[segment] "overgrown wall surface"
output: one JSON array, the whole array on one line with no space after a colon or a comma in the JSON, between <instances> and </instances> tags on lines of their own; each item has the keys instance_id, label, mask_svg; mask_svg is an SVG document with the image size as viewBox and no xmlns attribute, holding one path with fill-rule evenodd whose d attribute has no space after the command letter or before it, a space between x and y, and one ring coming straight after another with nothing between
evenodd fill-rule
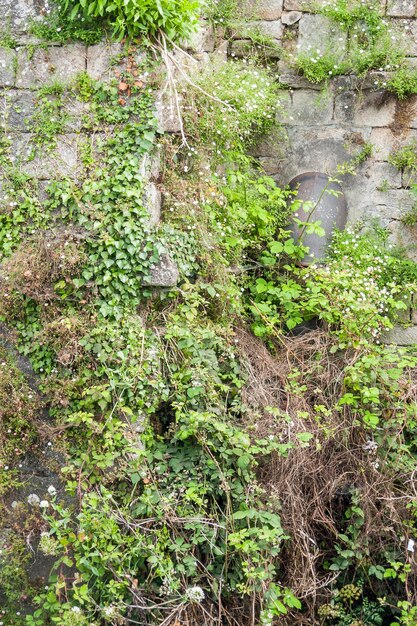
<instances>
[{"instance_id":1,"label":"overgrown wall surface","mask_svg":"<svg viewBox=\"0 0 417 626\"><path fill-rule=\"evenodd\" d=\"M62 176L77 180L83 171L82 153L87 141L91 146L93 152L99 150L100 143L111 133L111 128L88 130L83 126L83 116L87 111L87 106L67 93L62 104L54 112L63 120L61 131L53 137L54 147L39 145L38 131L45 133L40 126L56 122L53 111L49 116L44 110L46 102L41 99L51 100L55 99L54 86L68 87L80 72L85 72L93 79L106 82L115 77L115 71L124 69L113 60L120 56L123 48L121 44L109 44L105 43L89 46L77 43L62 46L38 41L31 33L31 25L40 20L52 10L48 2L22 1L18 3L9 0L0 5L2 12L1 32L9 45L0 48L0 119L4 134L4 140L9 144L13 162L17 171L32 178L38 186L40 200L45 199L45 190L51 180ZM142 167L148 179L144 193L144 200L149 212L151 224L157 224L160 218L161 202L160 194L154 182L158 175L158 158L151 159L145 157ZM176 283L178 275L173 264L166 255L152 271L151 281L153 285L165 286ZM9 201L7 194L1 198L6 208ZM0 190L2 176L0 171Z\"/></svg>"},{"instance_id":2,"label":"overgrown wall surface","mask_svg":"<svg viewBox=\"0 0 417 626\"><path fill-rule=\"evenodd\" d=\"M84 172L83 151L88 143L94 152L112 132L112 127L90 130L83 125L83 116L87 111L87 105L71 95L71 89L65 90L81 72L87 72L91 78L106 82L115 76L114 57L120 57L123 45L105 43L89 46L76 43L63 46L39 42L31 33L31 25L51 10L48 1L40 2L7 0L0 2L0 32L6 45L0 48L0 124L2 156L7 152L11 157L13 175L26 177L22 193L16 197L10 194L10 166L1 160L0 169L0 216L8 216L21 201L29 212L25 217L30 228L31 215L24 197L33 196L29 202L39 206L48 199L47 188L51 180L66 177L76 181ZM49 489L55 489L60 499L65 498L60 469L66 460L55 444L52 421L45 409L38 409L35 420L43 433L42 441L38 441L28 453L16 452L19 462L12 478L20 483L19 488L9 491L3 504L0 527L0 569L11 565L1 555L7 555L16 537L12 524L25 526L27 518L37 526L41 510L38 502L47 502L50 497ZM160 220L161 195L154 181L158 177L159 165L157 156L145 155L141 165L141 172L144 176L144 202L148 210L150 224L155 226ZM39 537L35 530L27 540L28 558L27 563L28 583L43 586L47 581L55 558L44 554L38 549ZM0 325L0 355L8 354L27 380L35 398L38 393L38 382L27 359L19 356L13 344L15 338L4 325ZM150 285L163 287L174 285L178 278L178 269L166 253L150 271ZM58 107L46 110L47 103L58 97L62 85L66 94ZM25 594L18 605L22 614L31 609ZM58 119L65 120L58 135L53 133L53 125ZM0 241L1 252L7 252L9 243L7 238ZM51 123L51 141L43 134ZM5 604L3 591L0 584L0 606ZM0 419L4 419L4 405L0 411ZM54 235L51 231L49 237L53 247ZM10 234L14 230L11 219Z\"/></svg>"},{"instance_id":3,"label":"overgrown wall surface","mask_svg":"<svg viewBox=\"0 0 417 626\"><path fill-rule=\"evenodd\" d=\"M347 160L365 143L373 144L373 155L359 170L357 176L345 179L344 190L348 203L350 220L376 218L395 233L396 240L407 245L414 244L415 228L406 228L398 221L402 214L412 207L413 201L406 189L409 182L409 175L401 173L388 163L388 158L393 149L417 139L417 98L413 96L401 101L383 88L391 74L375 70L362 79L352 76L340 76L330 80L327 88L309 82L282 60L276 59L277 78L283 86L282 110L277 119L283 124L284 132L274 134L262 141L254 152L267 172L281 185L286 185L295 175L308 171L334 172L337 165ZM301 52L313 55L329 50L343 50L347 44L347 35L326 17L308 10L309 3L296 0L272 1L263 0L253 4L254 15L260 21L251 21L251 26L272 37L294 58ZM392 46L405 45L411 66L417 63L417 37L416 2L411 0L386 2L382 0L381 8L394 32ZM241 39L230 42L230 55L245 56L248 47L248 40Z\"/></svg>"}]
</instances>

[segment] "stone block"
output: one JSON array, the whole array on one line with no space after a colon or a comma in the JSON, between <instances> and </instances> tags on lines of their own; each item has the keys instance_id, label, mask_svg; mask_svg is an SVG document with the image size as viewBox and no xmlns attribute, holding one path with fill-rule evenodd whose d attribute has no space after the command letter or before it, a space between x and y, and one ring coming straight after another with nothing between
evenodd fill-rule
<instances>
[{"instance_id":1,"label":"stone block","mask_svg":"<svg viewBox=\"0 0 417 626\"><path fill-rule=\"evenodd\" d=\"M308 0L284 0L284 9L288 11L309 11L311 6L311 2L308 2Z\"/></svg>"},{"instance_id":2,"label":"stone block","mask_svg":"<svg viewBox=\"0 0 417 626\"><path fill-rule=\"evenodd\" d=\"M355 113L355 109L357 98L357 92L353 91L345 91L341 90L340 93L336 93L335 97L334 118L337 123L346 124L352 124L354 119Z\"/></svg>"},{"instance_id":3,"label":"stone block","mask_svg":"<svg viewBox=\"0 0 417 626\"><path fill-rule=\"evenodd\" d=\"M15 85L15 66L17 58L15 51L7 48L0 47L0 87L9 87Z\"/></svg>"},{"instance_id":4,"label":"stone block","mask_svg":"<svg viewBox=\"0 0 417 626\"><path fill-rule=\"evenodd\" d=\"M160 260L150 271L150 275L146 283L147 285L157 287L173 287L177 285L179 278L179 271L177 266L168 252L165 252L160 255Z\"/></svg>"},{"instance_id":5,"label":"stone block","mask_svg":"<svg viewBox=\"0 0 417 626\"><path fill-rule=\"evenodd\" d=\"M293 126L299 125L303 126L326 125L332 123L333 109L333 98L327 94L319 94L316 92L308 90L295 90L292 95L292 102L290 106L286 108L284 118L279 113L279 122Z\"/></svg>"},{"instance_id":6,"label":"stone block","mask_svg":"<svg viewBox=\"0 0 417 626\"><path fill-rule=\"evenodd\" d=\"M381 337L380 341L385 344L394 344L402 346L406 346L413 345L417 344L417 326L402 327L400 326L395 326L390 330L385 332Z\"/></svg>"},{"instance_id":7,"label":"stone block","mask_svg":"<svg viewBox=\"0 0 417 626\"><path fill-rule=\"evenodd\" d=\"M266 158L271 158L275 160L284 158L289 146L288 139L288 135L285 129L281 129L276 126L273 130L261 138L252 149L251 152L252 156Z\"/></svg>"},{"instance_id":8,"label":"stone block","mask_svg":"<svg viewBox=\"0 0 417 626\"><path fill-rule=\"evenodd\" d=\"M329 51L336 56L340 56L346 51L347 34L339 28L328 18L322 15L304 14L299 24L298 52L308 54L313 51L315 54L322 53Z\"/></svg>"},{"instance_id":9,"label":"stone block","mask_svg":"<svg viewBox=\"0 0 417 626\"><path fill-rule=\"evenodd\" d=\"M279 178L281 173L282 173L283 165L285 157L280 158L272 157L259 157L258 159L259 163L263 170L267 175L277 179Z\"/></svg>"},{"instance_id":10,"label":"stone block","mask_svg":"<svg viewBox=\"0 0 417 626\"><path fill-rule=\"evenodd\" d=\"M158 122L158 128L159 132L178 133L181 131L181 119L176 105L174 96L167 91L163 96L158 97L156 101L156 115Z\"/></svg>"},{"instance_id":11,"label":"stone block","mask_svg":"<svg viewBox=\"0 0 417 626\"><path fill-rule=\"evenodd\" d=\"M405 49L408 57L417 57L417 21L409 19L401 19L391 18L390 23L391 29L393 33L391 38L392 40L392 45L396 47L401 47L401 49Z\"/></svg>"},{"instance_id":12,"label":"stone block","mask_svg":"<svg viewBox=\"0 0 417 626\"><path fill-rule=\"evenodd\" d=\"M287 70L279 75L279 80L280 84L284 85L293 89L308 89L317 91L321 91L322 87L321 85L309 82L306 78L301 75L296 73L291 70Z\"/></svg>"},{"instance_id":13,"label":"stone block","mask_svg":"<svg viewBox=\"0 0 417 626\"><path fill-rule=\"evenodd\" d=\"M417 129L417 95L411 95L402 101L399 101L398 106L398 110L400 114L406 128Z\"/></svg>"},{"instance_id":14,"label":"stone block","mask_svg":"<svg viewBox=\"0 0 417 626\"><path fill-rule=\"evenodd\" d=\"M259 32L261 35L272 38L272 39L281 40L283 32L283 26L280 21L272 21L261 20L257 21L253 21L247 22L246 26L248 30ZM239 34L239 38L244 37L245 29L242 34Z\"/></svg>"},{"instance_id":15,"label":"stone block","mask_svg":"<svg viewBox=\"0 0 417 626\"><path fill-rule=\"evenodd\" d=\"M281 16L283 8L283 0L252 0L247 3L245 10L246 14L250 16L250 18L269 21L278 20Z\"/></svg>"},{"instance_id":16,"label":"stone block","mask_svg":"<svg viewBox=\"0 0 417 626\"><path fill-rule=\"evenodd\" d=\"M74 97L66 97L63 101L63 107L69 118L66 122L65 128L66 132L78 132L83 129L85 122L85 116L87 116L89 111L89 103L81 101Z\"/></svg>"},{"instance_id":17,"label":"stone block","mask_svg":"<svg viewBox=\"0 0 417 626\"><path fill-rule=\"evenodd\" d=\"M276 58L280 58L282 52L279 47L269 46L261 46L247 39L243 40L236 40L232 42L231 47L231 57L245 58L256 55L260 51L262 55L272 59Z\"/></svg>"},{"instance_id":18,"label":"stone block","mask_svg":"<svg viewBox=\"0 0 417 626\"><path fill-rule=\"evenodd\" d=\"M29 130L32 116L35 110L35 96L32 90L16 90L15 89L4 91L2 99L0 96L0 120L1 124L6 130L19 131L25 132Z\"/></svg>"},{"instance_id":19,"label":"stone block","mask_svg":"<svg viewBox=\"0 0 417 626\"><path fill-rule=\"evenodd\" d=\"M388 0L387 9L387 15L394 17L415 17L416 13L416 0Z\"/></svg>"},{"instance_id":20,"label":"stone block","mask_svg":"<svg viewBox=\"0 0 417 626\"><path fill-rule=\"evenodd\" d=\"M151 180L155 180L159 177L161 166L161 148L156 148L150 153L145 154L141 162L140 169L140 173L142 177Z\"/></svg>"},{"instance_id":21,"label":"stone block","mask_svg":"<svg viewBox=\"0 0 417 626\"><path fill-rule=\"evenodd\" d=\"M215 45L215 38L213 28L208 22L202 20L200 23L198 28L192 35L184 44L185 48L194 52L213 52Z\"/></svg>"},{"instance_id":22,"label":"stone block","mask_svg":"<svg viewBox=\"0 0 417 626\"><path fill-rule=\"evenodd\" d=\"M275 168L276 172L274 177L280 185L285 185L296 175L309 171L319 171L333 176L338 165L347 161L352 157L352 151L348 148L353 142L359 150L361 144L369 140L370 130L352 128L348 131L340 127L300 126L287 126L288 140L288 149L279 167Z\"/></svg>"},{"instance_id":23,"label":"stone block","mask_svg":"<svg viewBox=\"0 0 417 626\"><path fill-rule=\"evenodd\" d=\"M35 88L49 84L58 81L67 84L79 73L85 70L86 62L86 46L79 44L74 44L63 47L49 47L45 49L39 48L35 49L32 55L30 50L23 48L19 48L17 52L17 65L16 86L19 88Z\"/></svg>"},{"instance_id":24,"label":"stone block","mask_svg":"<svg viewBox=\"0 0 417 626\"><path fill-rule=\"evenodd\" d=\"M281 20L284 25L288 26L292 26L298 22L299 22L302 17L302 13L298 11L292 11L288 12L284 12L282 15Z\"/></svg>"},{"instance_id":25,"label":"stone block","mask_svg":"<svg viewBox=\"0 0 417 626\"><path fill-rule=\"evenodd\" d=\"M388 226L390 233L389 241L395 245L399 245L406 250L407 257L417 262L417 226L407 227L397 220L392 220ZM411 197L408 192L408 197Z\"/></svg>"},{"instance_id":26,"label":"stone block","mask_svg":"<svg viewBox=\"0 0 417 626\"><path fill-rule=\"evenodd\" d=\"M374 153L373 153L375 160L382 161L387 161L392 151L397 149L411 141L417 141L417 132L414 130L407 130L405 133L399 134L392 129L388 128L374 128L371 133L370 140L374 147Z\"/></svg>"},{"instance_id":27,"label":"stone block","mask_svg":"<svg viewBox=\"0 0 417 626\"><path fill-rule=\"evenodd\" d=\"M66 176L74 178L77 175L78 165L77 157L78 153L78 136L73 134L58 136L56 149L47 153L43 148L34 152L33 136L29 133L21 133L15 135L12 140L12 160L24 172L30 176L43 180L53 179L57 176Z\"/></svg>"},{"instance_id":28,"label":"stone block","mask_svg":"<svg viewBox=\"0 0 417 626\"><path fill-rule=\"evenodd\" d=\"M144 205L147 210L149 214L149 225L156 225L159 223L161 214L161 193L157 186L153 183L149 182L145 187L143 199Z\"/></svg>"},{"instance_id":29,"label":"stone block","mask_svg":"<svg viewBox=\"0 0 417 626\"><path fill-rule=\"evenodd\" d=\"M44 15L48 9L48 0L0 0L0 13L2 22L13 35L21 35L28 32L32 22L42 20Z\"/></svg>"},{"instance_id":30,"label":"stone block","mask_svg":"<svg viewBox=\"0 0 417 626\"><path fill-rule=\"evenodd\" d=\"M353 120L354 125L359 126L385 127L394 123L396 108L396 100L395 96L384 91L378 91L374 92L362 92L359 96L356 102L354 111Z\"/></svg>"},{"instance_id":31,"label":"stone block","mask_svg":"<svg viewBox=\"0 0 417 626\"><path fill-rule=\"evenodd\" d=\"M123 52L123 45L120 43L101 43L95 45L89 46L86 51L86 70L89 75L92 78L96 80L108 81L114 77L114 71L119 65L114 65L113 60Z\"/></svg>"},{"instance_id":32,"label":"stone block","mask_svg":"<svg viewBox=\"0 0 417 626\"><path fill-rule=\"evenodd\" d=\"M371 126L375 127L384 126L388 126L394 123L397 99L392 95L385 91L345 91L336 96L335 101L335 117L336 121L357 126Z\"/></svg>"},{"instance_id":33,"label":"stone block","mask_svg":"<svg viewBox=\"0 0 417 626\"><path fill-rule=\"evenodd\" d=\"M359 168L356 177L345 177L344 190L349 209L349 220L353 222L360 220L368 221L374 218L388 226L392 219L398 219L405 208L410 202L409 198L401 188L401 174L386 162L376 162L371 158Z\"/></svg>"}]
</instances>

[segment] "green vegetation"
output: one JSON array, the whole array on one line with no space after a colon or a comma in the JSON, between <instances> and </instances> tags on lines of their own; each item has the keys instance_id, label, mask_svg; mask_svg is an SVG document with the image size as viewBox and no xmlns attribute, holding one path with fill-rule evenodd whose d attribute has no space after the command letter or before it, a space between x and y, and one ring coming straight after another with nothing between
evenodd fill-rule
<instances>
[{"instance_id":1,"label":"green vegetation","mask_svg":"<svg viewBox=\"0 0 417 626\"><path fill-rule=\"evenodd\" d=\"M412 143L404 145L391 153L389 157L389 163L401 171L403 178L403 186L409 188L409 192L412 197L417 196L417 183L416 179L417 169L417 146L415 142L410 142ZM417 200L411 208L401 216L402 223L407 226L414 226L417 222Z\"/></svg>"},{"instance_id":2,"label":"green vegetation","mask_svg":"<svg viewBox=\"0 0 417 626\"><path fill-rule=\"evenodd\" d=\"M196 26L200 3L196 0L144 0L139 3L134 0L97 0L91 3L84 0L60 0L57 8L47 20L41 24L34 25L33 32L41 38L64 42L74 39L90 44L97 43L106 33L110 36L119 40L126 38L158 39L162 36L171 41L176 41L185 39L192 33Z\"/></svg>"},{"instance_id":3,"label":"green vegetation","mask_svg":"<svg viewBox=\"0 0 417 626\"><path fill-rule=\"evenodd\" d=\"M414 593L416 574L411 547L417 524L414 483L417 436L417 355L415 349L384 345L383 334L403 318L417 282L417 265L390 244L386 230L359 224L334 234L325 259L304 267L303 233L325 235L320 220L310 220L312 206L276 185L247 154L254 141L273 127L280 94L270 71L253 63L233 62L210 67L178 93L183 110L184 136L161 137L154 116L154 62L149 57L139 64L134 47L126 47L129 61L110 83L100 83L82 72L70 86L54 85L38 92L30 145L25 158L12 154L7 133L2 133L0 155L6 188L0 211L1 262L0 320L14 331L19 350L31 358L66 461L61 469L69 499L49 490L47 507L33 507L20 525L29 503L21 503L11 512L19 526L18 541L7 547L8 567L0 567L0 584L5 593L4 619L16 626L100 626L132 623L264 626L317 622L331 626L415 626L417 609ZM39 442L36 417L40 402L9 357L0 352L0 447L2 507L9 512L8 498L19 477L19 458ZM184 36L193 21L194 4L148 4L140 22L131 22L132 3L62 4L68 24L83 20L82 40L92 42L94 29L111 28L117 36L166 36L173 39ZM81 130L78 147L82 159L76 180L57 175L42 197L34 180L20 169L43 150L56 157L58 136L76 122ZM379 55L379 16L374 10L340 3L324 10L352 32L360 21L366 25L364 46L373 60ZM42 552L57 559L47 588L29 589L23 573L26 556L23 538L38 535ZM153 157L157 145L162 152L163 224L155 225L146 206L145 161ZM149 282L154 267L168 254L179 267L178 284L156 290ZM334 176L354 174L372 151L366 144ZM415 169L415 149L407 145L390 159L399 169ZM34 599L35 609L23 617L18 610L24 588ZM298 240L288 230L291 219L302 229ZM223 3L215 20L232 15ZM66 103L76 105L76 121ZM322 76L331 71L319 64Z\"/></svg>"},{"instance_id":4,"label":"green vegetation","mask_svg":"<svg viewBox=\"0 0 417 626\"><path fill-rule=\"evenodd\" d=\"M392 74L384 86L402 99L417 92L416 72L406 61L406 40L402 40L399 32L392 30L380 11L380 4L376 2L366 3L356 0L337 0L336 2L318 6L316 11L330 19L340 31L341 38L328 47L324 47L320 50L303 51L290 61L313 83L326 83L332 78L339 75L352 74L363 77L371 70L387 71ZM346 45L343 41L344 32L347 39Z\"/></svg>"}]
</instances>

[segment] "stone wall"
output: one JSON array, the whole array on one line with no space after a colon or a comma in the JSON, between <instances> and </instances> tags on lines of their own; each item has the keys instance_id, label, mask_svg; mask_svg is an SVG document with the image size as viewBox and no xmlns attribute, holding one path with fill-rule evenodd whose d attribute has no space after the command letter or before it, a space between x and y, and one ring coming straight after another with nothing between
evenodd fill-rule
<instances>
[{"instance_id":1,"label":"stone wall","mask_svg":"<svg viewBox=\"0 0 417 626\"><path fill-rule=\"evenodd\" d=\"M51 179L64 176L75 179L82 173L81 151L87 136L92 143L98 143L106 135L96 131L94 136L83 129L82 118L86 105L69 95L64 103L67 120L64 131L56 137L56 148L52 150L34 150L34 136L32 127L37 105L37 90L57 82L67 86L81 72L86 72L93 79L107 81L115 77L115 70L123 70L121 65L114 65L114 58L121 55L123 45L104 43L88 46L80 44L69 44L64 46L38 41L30 32L32 23L41 20L51 9L48 0L0 0L0 8L3 16L0 23L0 36L6 34L14 43L13 47L0 47L0 123L11 146L12 159L19 171L30 176L37 182L40 196L44 197L46 188ZM150 223L156 226L161 216L161 195L155 183L159 173L158 155L145 158L141 168L147 180L144 191L144 203L150 213ZM165 287L177 284L178 272L169 255L164 254L159 265L151 270L150 285ZM7 194L2 188L2 174L0 170L0 201L7 210Z\"/></svg>"},{"instance_id":2,"label":"stone wall","mask_svg":"<svg viewBox=\"0 0 417 626\"><path fill-rule=\"evenodd\" d=\"M350 75L330 79L328 88L324 91L320 85L311 84L281 59L279 51L270 53L278 58L272 60L278 80L283 86L282 109L277 118L283 125L283 133L274 133L260 142L254 153L260 160L266 171L281 185L286 185L295 175L308 171L320 171L330 174L334 173L336 166L352 157L361 145L369 142L374 146L373 155L359 170L357 176L345 178L343 186L348 203L350 220L378 218L381 223L392 231L395 241L411 246L410 253L417 259L417 252L412 249L417 243L417 228L404 227L399 219L415 203L407 188L409 184L409 175L401 173L389 164L388 158L392 150L417 139L417 96L401 101L384 89L389 73L380 71L372 72L363 80ZM274 39L290 56L302 52L345 49L347 35L326 17L313 13L308 7L311 3L300 0L253 0L251 26ZM415 0L380 0L381 8L394 32L393 46L405 44L411 66L417 65L417 25ZM237 31L229 47L229 55L244 56L248 48L248 42Z\"/></svg>"}]
</instances>

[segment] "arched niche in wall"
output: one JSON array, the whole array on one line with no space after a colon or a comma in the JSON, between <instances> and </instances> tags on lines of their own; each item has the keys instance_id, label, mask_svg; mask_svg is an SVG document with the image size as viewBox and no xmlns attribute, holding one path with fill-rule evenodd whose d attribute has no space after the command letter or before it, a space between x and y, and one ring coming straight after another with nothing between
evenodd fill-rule
<instances>
[{"instance_id":1,"label":"arched niche in wall","mask_svg":"<svg viewBox=\"0 0 417 626\"><path fill-rule=\"evenodd\" d=\"M289 184L290 189L297 191L296 199L308 204L302 206L294 213L294 217L304 222L310 223L320 221L320 226L326 231L324 236L307 232L307 227L292 221L291 230L296 241L298 240L309 248L309 253L302 259L302 264L307 265L316 260L320 260L325 256L326 250L335 229L341 230L345 227L347 219L347 203L341 187L337 182L331 180L326 174L318 172L305 172L292 179Z\"/></svg>"}]
</instances>

